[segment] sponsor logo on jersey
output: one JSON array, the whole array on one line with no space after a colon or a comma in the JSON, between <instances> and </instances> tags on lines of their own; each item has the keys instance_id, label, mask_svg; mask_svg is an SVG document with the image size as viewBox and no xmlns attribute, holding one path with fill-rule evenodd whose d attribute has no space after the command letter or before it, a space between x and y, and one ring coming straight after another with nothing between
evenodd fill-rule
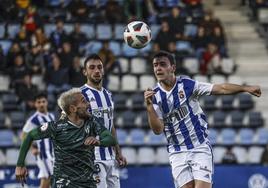
<instances>
[{"instance_id":1,"label":"sponsor logo on jersey","mask_svg":"<svg viewBox=\"0 0 268 188\"><path fill-rule=\"evenodd\" d=\"M48 123L43 123L40 129L42 130L40 131L46 131L48 127Z\"/></svg>"}]
</instances>

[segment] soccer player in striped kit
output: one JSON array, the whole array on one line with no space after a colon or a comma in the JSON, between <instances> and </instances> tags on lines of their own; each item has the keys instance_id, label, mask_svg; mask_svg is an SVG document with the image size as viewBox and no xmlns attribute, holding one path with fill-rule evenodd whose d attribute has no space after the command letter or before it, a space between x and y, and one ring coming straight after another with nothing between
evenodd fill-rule
<instances>
[{"instance_id":1,"label":"soccer player in striped kit","mask_svg":"<svg viewBox=\"0 0 268 188\"><path fill-rule=\"evenodd\" d=\"M155 134L159 134L164 133L168 142L167 149L171 166L174 183L176 188L212 188L213 162L213 158L211 146L207 137L208 135L207 129L208 125L206 117L199 104L198 98L203 95L223 95L234 94L242 92L247 92L257 97L261 97L261 91L259 86L244 86L226 83L222 84L218 84L202 83L185 76L175 76L176 64L173 54L163 51L161 51L153 57L153 67L155 76L158 81L157 86L153 89L147 89L144 94L148 116L149 125Z\"/></svg>"},{"instance_id":2,"label":"soccer player in striped kit","mask_svg":"<svg viewBox=\"0 0 268 188\"><path fill-rule=\"evenodd\" d=\"M102 83L104 74L103 64L101 58L96 54L91 54L84 62L84 74L87 78L87 83L82 86L81 89L82 93L90 104L93 115L103 120L106 128L111 131L112 135L116 138L116 131L114 127L113 121L113 117L114 105L111 92L106 89L107 88L102 87ZM119 144L114 147L95 147L95 162L99 165L100 171L96 178L99 183L97 183L97 188L120 188L119 171L118 167L124 167L127 163L126 159L122 156Z\"/></svg>"},{"instance_id":3,"label":"soccer player in striped kit","mask_svg":"<svg viewBox=\"0 0 268 188\"><path fill-rule=\"evenodd\" d=\"M39 140L38 140L33 144L31 149L33 154L36 156L37 161L37 165L39 169L38 179L39 178L41 179L40 184L40 188L49 188L50 186L50 176L52 175L53 171L54 154L53 149L52 142L47 138ZM55 118L53 114L49 112L48 111L48 106L47 95L44 93L38 93L35 97L35 104L36 112L32 115L29 118L23 128L22 137L22 139L24 139L27 133L31 131L32 129L40 127L43 123L53 121Z\"/></svg>"}]
</instances>

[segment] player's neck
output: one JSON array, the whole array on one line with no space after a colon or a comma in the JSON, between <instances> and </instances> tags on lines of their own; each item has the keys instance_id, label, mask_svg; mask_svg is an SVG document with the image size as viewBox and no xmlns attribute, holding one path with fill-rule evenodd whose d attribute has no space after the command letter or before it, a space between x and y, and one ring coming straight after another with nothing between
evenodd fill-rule
<instances>
[{"instance_id":1,"label":"player's neck","mask_svg":"<svg viewBox=\"0 0 268 188\"><path fill-rule=\"evenodd\" d=\"M175 76L170 79L164 80L165 81L160 81L160 84L163 88L164 89L167 91L170 91L172 89L176 82L176 77Z\"/></svg>"},{"instance_id":2,"label":"player's neck","mask_svg":"<svg viewBox=\"0 0 268 188\"><path fill-rule=\"evenodd\" d=\"M88 85L93 88L97 90L101 90L102 88L102 82L98 83L98 84L88 81L87 80L87 85Z\"/></svg>"},{"instance_id":3,"label":"player's neck","mask_svg":"<svg viewBox=\"0 0 268 188\"><path fill-rule=\"evenodd\" d=\"M68 118L71 123L78 127L81 127L83 125L84 121L84 120L76 116L70 115L69 114Z\"/></svg>"}]
</instances>

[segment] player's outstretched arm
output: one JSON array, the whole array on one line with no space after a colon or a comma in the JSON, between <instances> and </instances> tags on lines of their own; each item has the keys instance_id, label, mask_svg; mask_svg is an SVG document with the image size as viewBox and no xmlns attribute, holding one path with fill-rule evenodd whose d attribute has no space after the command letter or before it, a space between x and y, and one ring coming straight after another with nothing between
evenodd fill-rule
<instances>
[{"instance_id":1,"label":"player's outstretched arm","mask_svg":"<svg viewBox=\"0 0 268 188\"><path fill-rule=\"evenodd\" d=\"M163 122L158 118L157 114L154 109L152 100L153 96L156 93L153 90L149 89L147 89L144 93L144 98L146 106L146 108L148 115L148 119L149 125L152 130L155 134L161 134L163 132L164 126Z\"/></svg>"},{"instance_id":2,"label":"player's outstretched arm","mask_svg":"<svg viewBox=\"0 0 268 188\"><path fill-rule=\"evenodd\" d=\"M241 85L226 83L222 84L216 84L213 86L211 94L216 95L223 95L234 94L243 92L247 92L252 95L259 97L261 96L261 91L260 86L254 85L255 86L247 85L243 86Z\"/></svg>"}]
</instances>

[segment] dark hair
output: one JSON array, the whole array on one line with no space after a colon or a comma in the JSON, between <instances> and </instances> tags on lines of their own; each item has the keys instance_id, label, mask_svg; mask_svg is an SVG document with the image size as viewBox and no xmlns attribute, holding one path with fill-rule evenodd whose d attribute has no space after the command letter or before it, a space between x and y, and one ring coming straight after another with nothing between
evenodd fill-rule
<instances>
[{"instance_id":1,"label":"dark hair","mask_svg":"<svg viewBox=\"0 0 268 188\"><path fill-rule=\"evenodd\" d=\"M99 61L103 62L99 55L94 53L94 54L89 55L85 60L84 63L84 68L86 68L87 62L90 60L101 60Z\"/></svg>"},{"instance_id":2,"label":"dark hair","mask_svg":"<svg viewBox=\"0 0 268 188\"><path fill-rule=\"evenodd\" d=\"M35 101L41 98L46 98L47 100L47 93L45 92L39 92L34 95L34 99Z\"/></svg>"},{"instance_id":3,"label":"dark hair","mask_svg":"<svg viewBox=\"0 0 268 188\"><path fill-rule=\"evenodd\" d=\"M156 53L153 57L153 59L163 57L167 57L169 60L171 65L175 65L176 63L175 56L172 54L166 51L160 51Z\"/></svg>"}]
</instances>

